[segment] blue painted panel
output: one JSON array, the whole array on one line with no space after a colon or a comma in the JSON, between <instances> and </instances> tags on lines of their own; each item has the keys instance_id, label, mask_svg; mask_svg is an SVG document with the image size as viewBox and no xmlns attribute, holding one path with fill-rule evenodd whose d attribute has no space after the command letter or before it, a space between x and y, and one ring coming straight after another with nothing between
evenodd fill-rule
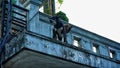
<instances>
[{"instance_id":1,"label":"blue painted panel","mask_svg":"<svg viewBox=\"0 0 120 68\"><path fill-rule=\"evenodd\" d=\"M91 50L92 52L92 46L90 40L84 37L82 37L82 44L83 48L88 49L86 50Z\"/></svg>"},{"instance_id":2,"label":"blue painted panel","mask_svg":"<svg viewBox=\"0 0 120 68\"><path fill-rule=\"evenodd\" d=\"M100 44L99 49L101 55L109 56L109 52L107 47L105 45L101 45Z\"/></svg>"},{"instance_id":3,"label":"blue painted panel","mask_svg":"<svg viewBox=\"0 0 120 68\"><path fill-rule=\"evenodd\" d=\"M62 46L59 44L48 41L43 39L28 35L26 35L26 39L25 46L28 48L38 51L48 54L63 58L74 61L75 62L76 62L92 66L102 68L114 68L119 67L116 65L118 65L117 63L104 59L90 54L82 52L83 51L80 51L70 48L63 46Z\"/></svg>"}]
</instances>

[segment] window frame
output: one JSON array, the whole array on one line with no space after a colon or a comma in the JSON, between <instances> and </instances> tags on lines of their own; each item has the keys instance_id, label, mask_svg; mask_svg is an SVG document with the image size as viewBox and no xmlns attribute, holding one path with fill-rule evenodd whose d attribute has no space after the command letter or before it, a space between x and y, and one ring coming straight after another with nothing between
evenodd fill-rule
<instances>
[{"instance_id":1,"label":"window frame","mask_svg":"<svg viewBox=\"0 0 120 68\"><path fill-rule=\"evenodd\" d=\"M92 51L95 53L100 54L100 52L99 45L95 43L92 43ZM96 50L95 52L94 50L94 46Z\"/></svg>"},{"instance_id":2,"label":"window frame","mask_svg":"<svg viewBox=\"0 0 120 68\"><path fill-rule=\"evenodd\" d=\"M113 59L117 58L116 57L116 53L115 50L109 49L109 57Z\"/></svg>"},{"instance_id":3,"label":"window frame","mask_svg":"<svg viewBox=\"0 0 120 68\"><path fill-rule=\"evenodd\" d=\"M73 43L74 46L77 47L81 47L82 49L82 46L80 42L81 42L81 38L79 37L74 36ZM75 41L74 43L75 39L77 41L77 45L75 45Z\"/></svg>"}]
</instances>

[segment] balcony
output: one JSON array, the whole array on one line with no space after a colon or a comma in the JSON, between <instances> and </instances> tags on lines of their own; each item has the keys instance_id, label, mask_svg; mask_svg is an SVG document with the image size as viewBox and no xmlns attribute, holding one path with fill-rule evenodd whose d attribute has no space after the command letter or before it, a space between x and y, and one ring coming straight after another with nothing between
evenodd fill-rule
<instances>
[{"instance_id":1,"label":"balcony","mask_svg":"<svg viewBox=\"0 0 120 68\"><path fill-rule=\"evenodd\" d=\"M27 27L25 32L20 32L18 36L16 36L10 40L10 42L6 44L5 51L3 58L4 58L3 64L5 68L40 68L38 67L45 68L86 68L119 68L120 64L120 56L119 58L120 52L120 44L118 43L93 33L73 25L73 27L71 31L67 35L67 37L68 43L64 43L60 41L52 39L52 35L53 23L50 23L49 20L49 15L42 13L38 11L39 12L32 12L35 13L35 14L30 17L29 22L28 22L26 27ZM109 57L109 46L115 52L116 56L116 58L114 59ZM78 47L73 44L74 43L74 39L75 37L79 46ZM29 11L30 13L28 14L32 14L32 13L30 9ZM94 46L95 52L94 52L92 47ZM64 20L63 22L65 22ZM98 49L100 50L97 50Z\"/></svg>"},{"instance_id":2,"label":"balcony","mask_svg":"<svg viewBox=\"0 0 120 68\"><path fill-rule=\"evenodd\" d=\"M32 26L22 35L21 33L22 36L21 39L22 40L17 40L18 38L13 39L14 41L14 45L11 43L6 45L5 58L8 60L5 60L3 64L8 67L12 65L14 67L12 68L20 67L25 68L30 66L28 64L30 63L33 68L35 67L33 66L40 66L36 64L39 64L45 66L47 68L47 66L50 66L54 68L54 67L59 68L69 67L70 66L72 68L76 67L77 68L82 67L86 68L95 67L104 67L102 68L109 67L107 68L111 67L110 65L114 63L114 67L116 68L118 67L120 62L115 59L111 59L108 57L104 55L102 55L101 50L100 52L101 54L97 54L93 52L91 48L90 49L91 45L88 41L90 40L88 38L85 42L83 41L82 42L83 48L74 46L70 41L72 41L73 40L71 36L73 32L70 32L70 34L68 34L67 41L68 39L68 44L64 43L60 41L54 40L52 38L52 30L53 26L52 23L49 23L47 18L48 16L39 12L29 21L29 22L28 26ZM36 22L36 16L39 20L39 22ZM81 40L85 40L85 38L81 39ZM89 44L84 44L86 42ZM23 64L24 62L25 64L24 66ZM77 37L79 37L78 34ZM56 65L54 64L57 63ZM88 48L86 48L87 46ZM74 27L73 28L74 30ZM18 37L20 38L19 36ZM14 64L11 64L12 63ZM22 63L22 66L21 64ZM63 64L65 65L62 65Z\"/></svg>"}]
</instances>

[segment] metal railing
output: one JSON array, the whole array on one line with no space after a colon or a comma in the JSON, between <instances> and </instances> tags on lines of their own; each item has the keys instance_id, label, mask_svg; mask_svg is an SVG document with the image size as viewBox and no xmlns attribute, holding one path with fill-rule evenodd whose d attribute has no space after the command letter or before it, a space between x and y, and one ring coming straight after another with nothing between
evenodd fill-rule
<instances>
[{"instance_id":1,"label":"metal railing","mask_svg":"<svg viewBox=\"0 0 120 68\"><path fill-rule=\"evenodd\" d=\"M3 0L2 2L1 9L3 10L0 10L0 22L1 20L0 25L0 29L1 33L0 36L1 34L0 39L1 39L0 42L0 63L1 61L0 65L2 65L2 61L3 57L2 56L4 55L4 51L6 43L7 43L11 40L13 39L11 38L15 38L14 37L19 35L19 33L25 31L27 28L28 12L29 11L25 9L14 4L12 4L12 0L9 0L9 3L7 0Z\"/></svg>"},{"instance_id":2,"label":"metal railing","mask_svg":"<svg viewBox=\"0 0 120 68\"><path fill-rule=\"evenodd\" d=\"M11 17L12 13L11 14L12 9L11 11L12 6L11 2L12 3L11 0L10 1L10 2L8 2L7 8L8 6L7 11L8 11L6 21L5 23L4 19L5 21L5 15L6 17L5 12L6 9L4 9L5 7L5 1L3 1L2 6L2 11L3 9L2 13L2 17L1 15L2 19L1 18L2 22L1 20L2 25L1 26L2 30L3 31L0 31L4 33L1 33L1 37L3 37L1 41L0 42L0 60L1 64L0 62L1 68L2 68L2 56L3 50L5 46L5 44L8 38L10 30Z\"/></svg>"}]
</instances>

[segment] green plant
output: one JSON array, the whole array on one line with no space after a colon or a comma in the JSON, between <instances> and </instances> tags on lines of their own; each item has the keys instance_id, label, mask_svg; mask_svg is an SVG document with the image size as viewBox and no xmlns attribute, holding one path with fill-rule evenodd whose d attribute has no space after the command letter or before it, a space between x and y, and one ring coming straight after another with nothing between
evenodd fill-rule
<instances>
[{"instance_id":1,"label":"green plant","mask_svg":"<svg viewBox=\"0 0 120 68\"><path fill-rule=\"evenodd\" d=\"M65 13L61 11L60 11L56 13L56 16L58 16L65 21L69 22L69 20Z\"/></svg>"},{"instance_id":2,"label":"green plant","mask_svg":"<svg viewBox=\"0 0 120 68\"><path fill-rule=\"evenodd\" d=\"M63 0L58 0L59 4L62 4L63 2Z\"/></svg>"}]
</instances>

